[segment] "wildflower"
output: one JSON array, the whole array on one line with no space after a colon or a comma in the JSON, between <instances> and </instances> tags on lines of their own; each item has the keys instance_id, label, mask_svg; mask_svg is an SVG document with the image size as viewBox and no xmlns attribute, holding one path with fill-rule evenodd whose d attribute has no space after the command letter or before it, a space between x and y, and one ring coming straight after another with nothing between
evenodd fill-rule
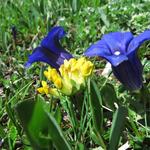
<instances>
[{"instance_id":1,"label":"wildflower","mask_svg":"<svg viewBox=\"0 0 150 150\"><path fill-rule=\"evenodd\" d=\"M107 34L104 35L101 40L100 40L96 43L92 45L86 50L85 55L88 56L100 56L104 58L111 63L112 69L114 74L123 85L127 88L131 90L136 90L141 88L142 86L142 65L137 55L137 51L140 46L144 41L149 40L150 40L150 30L147 30L142 33L136 37L133 36L132 33L128 32L114 32Z\"/></svg>"},{"instance_id":2,"label":"wildflower","mask_svg":"<svg viewBox=\"0 0 150 150\"><path fill-rule=\"evenodd\" d=\"M94 67L92 63L91 62L86 60L86 59L82 57L77 60L74 58L69 59L71 60L64 60L64 64L61 65L59 69L59 73L55 68L51 68L49 67L47 71L44 71L44 74L47 79L51 82L52 82L55 87L56 88L50 88L45 81L42 81L42 87L38 88L38 90L40 93L47 94L51 94L55 96L59 96L59 94L70 95L74 94L81 89L85 87L85 85L86 81L91 74L92 74L93 68Z\"/></svg>"},{"instance_id":3,"label":"wildflower","mask_svg":"<svg viewBox=\"0 0 150 150\"><path fill-rule=\"evenodd\" d=\"M42 87L41 87L36 90L40 93L49 94L49 93L53 95L58 96L58 93L56 88L50 88L46 82L47 81L42 81Z\"/></svg>"},{"instance_id":4,"label":"wildflower","mask_svg":"<svg viewBox=\"0 0 150 150\"><path fill-rule=\"evenodd\" d=\"M32 63L40 61L44 62L52 66L53 67L58 69L59 68L62 63L63 65L64 60L67 59L67 60L73 57L72 56L72 55L67 52L61 45L59 41L64 37L66 33L65 32L63 28L59 26L55 27L53 27L46 37L41 41L41 45L34 49L33 53L30 55L28 60L26 64L24 65L27 67L29 67Z\"/></svg>"}]
</instances>

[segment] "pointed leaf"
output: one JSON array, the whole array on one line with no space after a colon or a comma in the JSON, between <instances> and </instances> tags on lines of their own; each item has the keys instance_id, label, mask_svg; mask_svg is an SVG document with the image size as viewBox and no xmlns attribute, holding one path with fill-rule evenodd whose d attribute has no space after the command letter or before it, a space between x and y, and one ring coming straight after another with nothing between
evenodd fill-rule
<instances>
[{"instance_id":1,"label":"pointed leaf","mask_svg":"<svg viewBox=\"0 0 150 150\"><path fill-rule=\"evenodd\" d=\"M97 132L98 131L100 133L102 132L103 120L103 113L102 102L99 90L95 82L96 81L91 80L90 87L90 98L91 96L90 101L90 105L92 112L92 117L94 126Z\"/></svg>"},{"instance_id":2,"label":"pointed leaf","mask_svg":"<svg viewBox=\"0 0 150 150\"><path fill-rule=\"evenodd\" d=\"M61 150L71 150L71 148L67 141L63 135L63 134L61 130L53 116L48 112L46 112L47 116L48 116L49 126L49 132L53 142L56 148L56 149Z\"/></svg>"},{"instance_id":3,"label":"pointed leaf","mask_svg":"<svg viewBox=\"0 0 150 150\"><path fill-rule=\"evenodd\" d=\"M125 125L126 119L128 112L126 108L122 106L118 108L114 114L113 119L112 125L111 128L110 137L109 144L110 142L109 146L109 150L114 150L118 149L119 139L120 141L121 134Z\"/></svg>"},{"instance_id":4,"label":"pointed leaf","mask_svg":"<svg viewBox=\"0 0 150 150\"><path fill-rule=\"evenodd\" d=\"M67 150L69 150L71 149L69 145L64 137L62 132L56 121L52 115L48 112L47 105L41 98L39 98L35 101L23 101L22 103L18 104L16 108L19 118L26 133L28 137L33 148L36 150L40 149L41 150L45 150L50 149L51 145L52 147L52 142L57 149L60 150L64 148Z\"/></svg>"}]
</instances>

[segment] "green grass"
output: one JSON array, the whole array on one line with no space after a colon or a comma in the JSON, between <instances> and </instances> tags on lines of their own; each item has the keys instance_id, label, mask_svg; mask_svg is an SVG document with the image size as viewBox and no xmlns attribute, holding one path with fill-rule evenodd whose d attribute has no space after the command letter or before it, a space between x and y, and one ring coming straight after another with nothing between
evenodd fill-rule
<instances>
[{"instance_id":1,"label":"green grass","mask_svg":"<svg viewBox=\"0 0 150 150\"><path fill-rule=\"evenodd\" d=\"M7 150L7 149L12 150L18 147L27 150L31 149L30 143L22 129L15 111L15 108L17 104L25 100L37 100L37 95L36 88L40 86L40 81L43 77L42 73L46 66L40 62L33 65L28 69L24 69L24 65L27 60L29 54L31 54L33 49L40 44L41 39L46 35L50 28L56 25L60 25L64 27L67 33L67 37L62 40L62 45L76 57L81 56L86 49L93 43L100 39L103 34L115 31L130 31L136 35L150 28L150 12L149 14L150 2L147 0L113 0L115 1L107 0L95 0L91 1L81 0L60 0L62 1L54 0L6 0L1 2L0 9L0 149ZM109 138L113 133L111 126L112 122L113 114L117 114L116 107L112 106L108 100L109 98L113 101L116 101L116 97L111 97L107 96L107 92L115 92L117 93L118 103L119 106L125 105L126 106L130 105L128 111L129 115L123 128L123 133L119 143L119 147L128 141L132 149L141 149L148 150L150 146L150 126L149 122L150 118L150 107L148 93L141 95L138 93L130 93L124 90L122 86L115 80L108 80L102 77L94 76L99 88L103 89L103 94L102 98L103 102L103 131L97 132L93 126L93 122L92 119L95 112L91 111L91 104L87 94L77 106L83 106L78 111L80 111L77 125L72 126L73 122L68 119L68 115L64 111L68 111L72 106L67 107L64 103L71 104L66 100L59 102L59 100L54 100L51 105L52 109L48 113L49 119L51 114L59 116L55 118L59 123L65 137L73 149L93 149L103 145L103 141L106 146L109 144ZM140 49L139 55L144 65L145 65L143 74L145 82L145 86L149 90L150 70L150 49L149 42L146 42ZM95 59L96 69L103 69L106 61ZM13 38L12 27L15 27L17 33L16 38ZM50 102L48 96L43 98L48 102ZM116 85L111 88L109 84L110 84ZM106 80L109 85L105 84ZM131 102L129 105L129 98ZM54 123L53 119L50 120ZM66 117L66 120L62 120Z\"/></svg>"}]
</instances>

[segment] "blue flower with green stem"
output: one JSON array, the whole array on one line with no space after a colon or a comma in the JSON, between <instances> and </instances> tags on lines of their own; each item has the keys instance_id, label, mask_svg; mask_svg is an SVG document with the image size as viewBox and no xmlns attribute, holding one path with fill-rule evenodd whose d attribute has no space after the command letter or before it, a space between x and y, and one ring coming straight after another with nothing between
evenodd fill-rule
<instances>
[{"instance_id":1,"label":"blue flower with green stem","mask_svg":"<svg viewBox=\"0 0 150 150\"><path fill-rule=\"evenodd\" d=\"M138 57L137 53L138 49L146 40L150 40L150 30L147 30L135 37L133 35L131 32L114 32L107 34L103 35L103 37L99 41L92 45L86 50L84 54L91 57L94 56L99 56L105 59L109 62L111 63L112 69L113 72L116 77L127 89L132 90L136 90L141 88L142 86L142 72L143 70L142 65Z\"/></svg>"},{"instance_id":2,"label":"blue flower with green stem","mask_svg":"<svg viewBox=\"0 0 150 150\"><path fill-rule=\"evenodd\" d=\"M48 34L41 42L40 46L34 49L33 53L28 57L28 60L25 65L27 67L29 67L32 63L41 61L42 62L46 63L53 67L57 69L59 68L61 64L63 64L65 59L69 60L73 56L68 52L61 46L60 41L65 35L66 34L63 28L64 27L58 26L54 27L53 27Z\"/></svg>"}]
</instances>

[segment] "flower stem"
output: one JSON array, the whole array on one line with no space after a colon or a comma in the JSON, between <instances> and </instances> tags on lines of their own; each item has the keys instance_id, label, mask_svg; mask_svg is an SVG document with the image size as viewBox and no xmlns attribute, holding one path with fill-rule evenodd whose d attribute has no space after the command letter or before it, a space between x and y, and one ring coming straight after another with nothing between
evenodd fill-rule
<instances>
[{"instance_id":1,"label":"flower stem","mask_svg":"<svg viewBox=\"0 0 150 150\"><path fill-rule=\"evenodd\" d=\"M133 118L131 114L131 110L129 109L128 108L129 116L129 122L133 130L133 131L137 137L140 137L140 133L139 133L137 128L134 122Z\"/></svg>"}]
</instances>

